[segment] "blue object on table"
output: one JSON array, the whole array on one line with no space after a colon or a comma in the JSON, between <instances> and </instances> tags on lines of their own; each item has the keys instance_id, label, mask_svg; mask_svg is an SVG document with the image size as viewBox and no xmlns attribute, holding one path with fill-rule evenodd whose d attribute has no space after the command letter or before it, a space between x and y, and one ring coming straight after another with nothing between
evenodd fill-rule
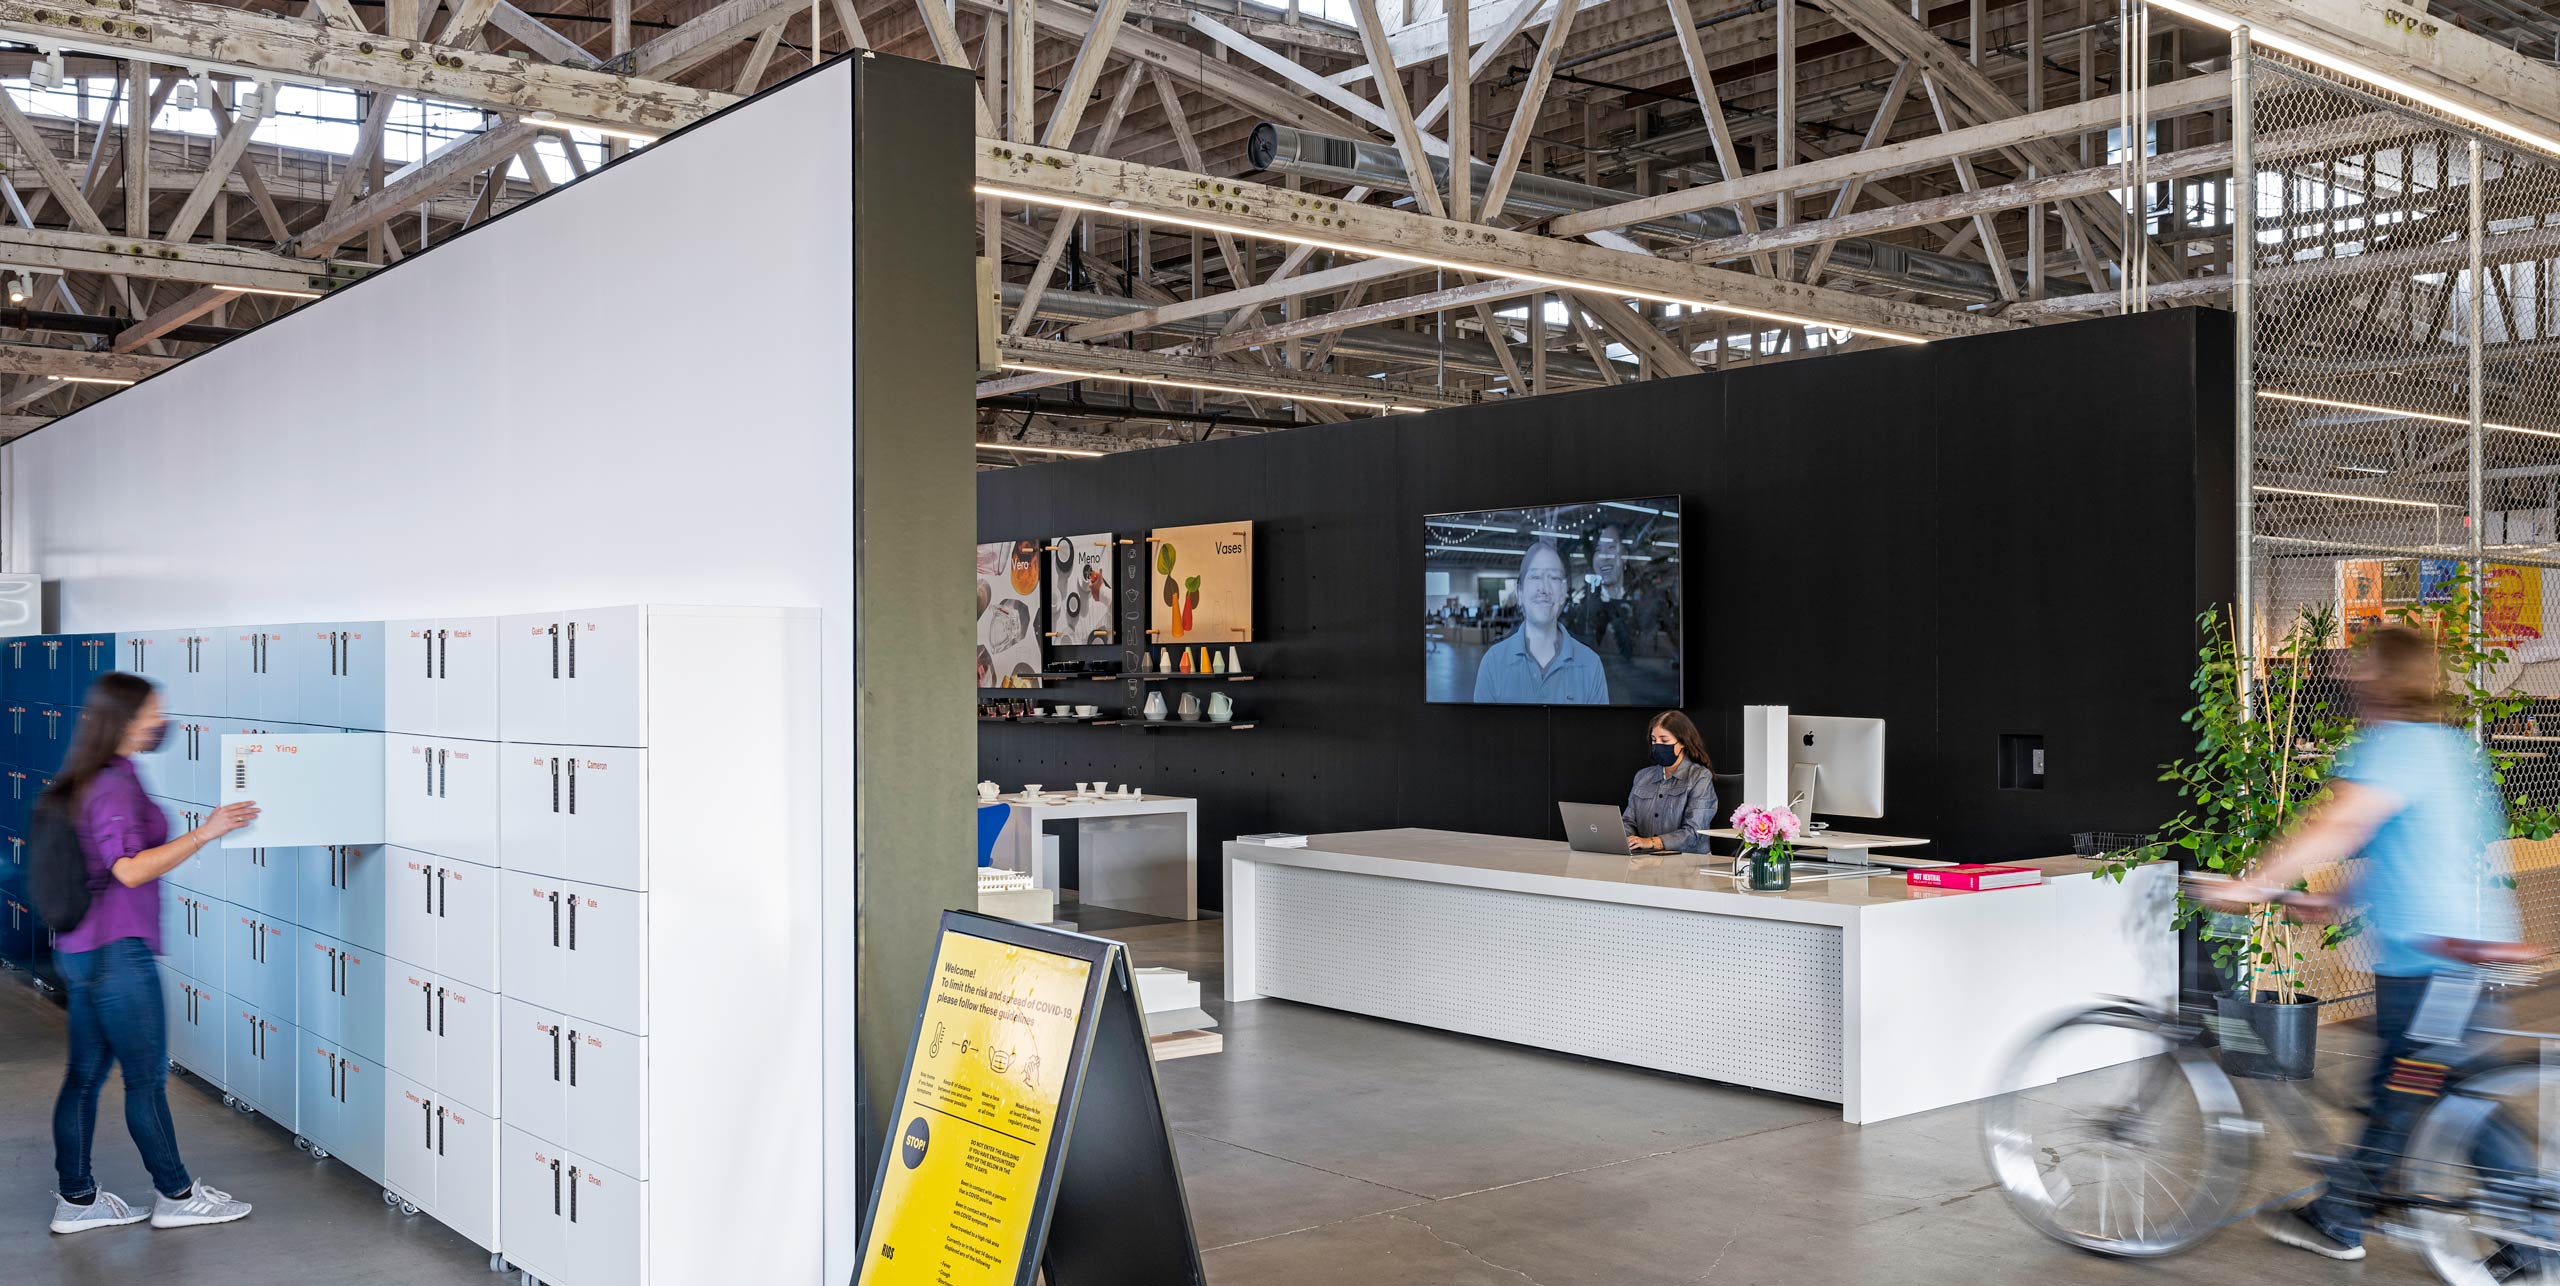
<instances>
[{"instance_id":1,"label":"blue object on table","mask_svg":"<svg viewBox=\"0 0 2560 1286\"><path fill-rule=\"evenodd\" d=\"M992 856L996 843L1011 815L1011 806L1001 802L981 806L977 809L978 831L977 866L988 867L992 865Z\"/></svg>"}]
</instances>

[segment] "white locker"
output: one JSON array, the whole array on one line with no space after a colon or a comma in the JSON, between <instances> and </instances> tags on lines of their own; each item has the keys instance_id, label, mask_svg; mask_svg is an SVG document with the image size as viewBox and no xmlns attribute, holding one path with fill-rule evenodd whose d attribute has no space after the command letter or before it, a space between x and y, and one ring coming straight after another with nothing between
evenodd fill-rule
<instances>
[{"instance_id":1,"label":"white locker","mask_svg":"<svg viewBox=\"0 0 2560 1286\"><path fill-rule=\"evenodd\" d=\"M501 1179L505 1254L510 1262L549 1286L644 1286L648 1279L648 1184L509 1124L505 1125Z\"/></svg>"},{"instance_id":2,"label":"white locker","mask_svg":"<svg viewBox=\"0 0 2560 1286\"><path fill-rule=\"evenodd\" d=\"M271 920L245 906L225 906L230 922L223 928L219 948L222 959L222 987L233 997L266 1013L289 1015L295 1010L296 968L292 925Z\"/></svg>"},{"instance_id":3,"label":"white locker","mask_svg":"<svg viewBox=\"0 0 2560 1286\"><path fill-rule=\"evenodd\" d=\"M579 881L641 891L648 890L648 843L649 751L632 748L507 742L500 747L500 848L510 869L537 871Z\"/></svg>"},{"instance_id":4,"label":"white locker","mask_svg":"<svg viewBox=\"0 0 2560 1286\"><path fill-rule=\"evenodd\" d=\"M386 837L389 843L489 866L499 865L499 758L503 750L497 743L394 735L385 740L383 793Z\"/></svg>"},{"instance_id":5,"label":"white locker","mask_svg":"<svg viewBox=\"0 0 2560 1286\"><path fill-rule=\"evenodd\" d=\"M243 848L225 852L222 857L226 880L223 892L226 900L272 920L298 924L299 849L289 847L272 848ZM192 863L202 858L201 853L188 862Z\"/></svg>"},{"instance_id":6,"label":"white locker","mask_svg":"<svg viewBox=\"0 0 2560 1286\"><path fill-rule=\"evenodd\" d=\"M502 876L496 869L394 847L390 849L395 867L387 900L389 948L394 955L413 964L487 990L498 986L498 899Z\"/></svg>"},{"instance_id":7,"label":"white locker","mask_svg":"<svg viewBox=\"0 0 2560 1286\"><path fill-rule=\"evenodd\" d=\"M646 745L647 711L646 615L639 607L624 607L506 617L500 621L500 734L502 740L624 746Z\"/></svg>"},{"instance_id":8,"label":"white locker","mask_svg":"<svg viewBox=\"0 0 2560 1286\"><path fill-rule=\"evenodd\" d=\"M385 726L389 729L439 738L493 741L498 738L499 619L465 617L396 621L385 624Z\"/></svg>"},{"instance_id":9,"label":"white locker","mask_svg":"<svg viewBox=\"0 0 2560 1286\"><path fill-rule=\"evenodd\" d=\"M649 1029L649 895L600 885L571 884L565 939L565 998L558 1006L565 1014L645 1036Z\"/></svg>"},{"instance_id":10,"label":"white locker","mask_svg":"<svg viewBox=\"0 0 2560 1286\"><path fill-rule=\"evenodd\" d=\"M495 993L395 960L386 1002L389 1020L386 1060L398 1071L458 1104L492 1114L504 1111L500 1047L504 1004Z\"/></svg>"},{"instance_id":11,"label":"white locker","mask_svg":"<svg viewBox=\"0 0 2560 1286\"><path fill-rule=\"evenodd\" d=\"M296 911L301 926L367 950L380 951L386 949L386 879L395 859L383 845L320 845L298 849Z\"/></svg>"},{"instance_id":12,"label":"white locker","mask_svg":"<svg viewBox=\"0 0 2560 1286\"><path fill-rule=\"evenodd\" d=\"M226 1008L225 1025L224 1089L288 1129L298 1129L298 1095L297 1090L299 1034L292 1023L277 1016L277 1010L253 1004L234 994Z\"/></svg>"},{"instance_id":13,"label":"white locker","mask_svg":"<svg viewBox=\"0 0 2560 1286\"><path fill-rule=\"evenodd\" d=\"M649 895L602 886L573 884L534 874L506 871L501 884L500 930L505 993L544 1008L644 1036L648 1034L649 976Z\"/></svg>"},{"instance_id":14,"label":"white locker","mask_svg":"<svg viewBox=\"0 0 2560 1286\"><path fill-rule=\"evenodd\" d=\"M498 1120L456 1103L445 1102L433 1089L395 1071L387 1076L384 1117L385 1158L383 1183L485 1249L496 1246L498 1235Z\"/></svg>"},{"instance_id":15,"label":"white locker","mask_svg":"<svg viewBox=\"0 0 2560 1286\"><path fill-rule=\"evenodd\" d=\"M511 996L504 998L500 1056L501 1092L507 1121L635 1177L647 1179L648 1039L525 1003Z\"/></svg>"},{"instance_id":16,"label":"white locker","mask_svg":"<svg viewBox=\"0 0 2560 1286\"><path fill-rule=\"evenodd\" d=\"M208 988L196 979L164 966L161 975L170 1060L208 1082L220 1087L225 1079L223 1025L226 1001L218 989Z\"/></svg>"}]
</instances>

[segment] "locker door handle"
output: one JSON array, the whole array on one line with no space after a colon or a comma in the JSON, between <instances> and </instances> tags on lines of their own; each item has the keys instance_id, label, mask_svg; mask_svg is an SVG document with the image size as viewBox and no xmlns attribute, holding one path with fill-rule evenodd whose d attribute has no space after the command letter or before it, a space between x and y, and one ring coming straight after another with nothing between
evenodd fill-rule
<instances>
[{"instance_id":1,"label":"locker door handle","mask_svg":"<svg viewBox=\"0 0 2560 1286\"><path fill-rule=\"evenodd\" d=\"M552 676L555 680L561 678L560 626L555 623L548 628L551 646Z\"/></svg>"},{"instance_id":2,"label":"locker door handle","mask_svg":"<svg viewBox=\"0 0 2560 1286\"><path fill-rule=\"evenodd\" d=\"M433 884L433 870L429 867L421 866L422 892L424 896L424 910L426 914L433 915L435 910L435 900Z\"/></svg>"},{"instance_id":3,"label":"locker door handle","mask_svg":"<svg viewBox=\"0 0 2560 1286\"><path fill-rule=\"evenodd\" d=\"M577 1063L578 1033L573 1029L568 1035L569 1058L568 1085L573 1088L577 1085Z\"/></svg>"},{"instance_id":4,"label":"locker door handle","mask_svg":"<svg viewBox=\"0 0 2560 1286\"><path fill-rule=\"evenodd\" d=\"M334 1099L339 1098L338 1077L339 1069L337 1056L333 1054L326 1055L331 1064L330 1096Z\"/></svg>"},{"instance_id":5,"label":"locker door handle","mask_svg":"<svg viewBox=\"0 0 2560 1286\"><path fill-rule=\"evenodd\" d=\"M552 920L553 944L556 948L561 945L559 895L556 891L548 895L551 903Z\"/></svg>"},{"instance_id":6,"label":"locker door handle","mask_svg":"<svg viewBox=\"0 0 2560 1286\"><path fill-rule=\"evenodd\" d=\"M550 1027L550 1034L554 1049L554 1064L553 1073L555 1082L559 1082L562 1078L561 1063L561 1029L555 1024Z\"/></svg>"},{"instance_id":7,"label":"locker door handle","mask_svg":"<svg viewBox=\"0 0 2560 1286\"><path fill-rule=\"evenodd\" d=\"M334 948L330 948L327 952L330 959L331 974L330 989L333 995L339 993L339 952Z\"/></svg>"},{"instance_id":8,"label":"locker door handle","mask_svg":"<svg viewBox=\"0 0 2560 1286\"><path fill-rule=\"evenodd\" d=\"M568 929L567 948L572 951L577 950L576 929L578 898L574 893L568 899Z\"/></svg>"},{"instance_id":9,"label":"locker door handle","mask_svg":"<svg viewBox=\"0 0 2560 1286\"><path fill-rule=\"evenodd\" d=\"M422 633L421 637L423 658L425 665L425 677L431 679L435 678L435 643L432 631Z\"/></svg>"},{"instance_id":10,"label":"locker door handle","mask_svg":"<svg viewBox=\"0 0 2560 1286\"><path fill-rule=\"evenodd\" d=\"M561 782L560 761L558 757L553 757L548 761L552 778L552 808L555 814L561 812Z\"/></svg>"},{"instance_id":11,"label":"locker door handle","mask_svg":"<svg viewBox=\"0 0 2560 1286\"><path fill-rule=\"evenodd\" d=\"M434 1121L434 1110L431 1102L422 1101L422 1146L431 1149L435 1147Z\"/></svg>"},{"instance_id":12,"label":"locker door handle","mask_svg":"<svg viewBox=\"0 0 2560 1286\"><path fill-rule=\"evenodd\" d=\"M430 990L430 984L421 983L422 1003L422 1029L432 1034L435 1030L433 999Z\"/></svg>"},{"instance_id":13,"label":"locker door handle","mask_svg":"<svg viewBox=\"0 0 2560 1286\"><path fill-rule=\"evenodd\" d=\"M579 1168L572 1165L569 1169L570 1188L569 1195L569 1220L574 1223L578 1221L578 1196L577 1181L579 1173Z\"/></svg>"},{"instance_id":14,"label":"locker door handle","mask_svg":"<svg viewBox=\"0 0 2560 1286\"><path fill-rule=\"evenodd\" d=\"M577 811L577 757L573 755L567 758L568 814L575 815Z\"/></svg>"},{"instance_id":15,"label":"locker door handle","mask_svg":"<svg viewBox=\"0 0 2560 1286\"><path fill-rule=\"evenodd\" d=\"M449 871L445 868L437 868L437 914L439 918L445 918L449 910Z\"/></svg>"},{"instance_id":16,"label":"locker door handle","mask_svg":"<svg viewBox=\"0 0 2560 1286\"><path fill-rule=\"evenodd\" d=\"M439 798L446 797L449 779L448 770L450 753L449 749L439 748L437 755L437 781L435 793Z\"/></svg>"},{"instance_id":17,"label":"locker door handle","mask_svg":"<svg viewBox=\"0 0 2560 1286\"><path fill-rule=\"evenodd\" d=\"M561 1164L556 1158L549 1163L554 1183L555 1216L562 1214Z\"/></svg>"},{"instance_id":18,"label":"locker door handle","mask_svg":"<svg viewBox=\"0 0 2560 1286\"><path fill-rule=\"evenodd\" d=\"M449 630L439 629L436 635L436 661L438 678L449 678Z\"/></svg>"},{"instance_id":19,"label":"locker door handle","mask_svg":"<svg viewBox=\"0 0 2560 1286\"><path fill-rule=\"evenodd\" d=\"M328 632L328 640L330 648L330 673L334 678L340 673L339 655L339 633L335 630Z\"/></svg>"},{"instance_id":20,"label":"locker door handle","mask_svg":"<svg viewBox=\"0 0 2560 1286\"><path fill-rule=\"evenodd\" d=\"M425 796L434 798L436 777L434 757L431 748L421 746L420 750L425 770Z\"/></svg>"},{"instance_id":21,"label":"locker door handle","mask_svg":"<svg viewBox=\"0 0 2560 1286\"><path fill-rule=\"evenodd\" d=\"M449 1111L442 1111L437 1114L436 1150L439 1156L445 1155L446 1122L449 1118Z\"/></svg>"},{"instance_id":22,"label":"locker door handle","mask_svg":"<svg viewBox=\"0 0 2560 1286\"><path fill-rule=\"evenodd\" d=\"M436 992L436 1011L435 1034L441 1037L446 1034L446 1002L447 990L440 986Z\"/></svg>"},{"instance_id":23,"label":"locker door handle","mask_svg":"<svg viewBox=\"0 0 2560 1286\"><path fill-rule=\"evenodd\" d=\"M573 621L565 626L564 631L568 636L568 677L573 680L576 676L576 638L577 624Z\"/></svg>"}]
</instances>

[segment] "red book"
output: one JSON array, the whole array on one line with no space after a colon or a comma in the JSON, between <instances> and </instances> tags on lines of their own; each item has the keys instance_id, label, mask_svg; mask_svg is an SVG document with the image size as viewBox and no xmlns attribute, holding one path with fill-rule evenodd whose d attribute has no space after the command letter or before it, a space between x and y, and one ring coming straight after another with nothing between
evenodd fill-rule
<instances>
[{"instance_id":1,"label":"red book","mask_svg":"<svg viewBox=\"0 0 2560 1286\"><path fill-rule=\"evenodd\" d=\"M2001 865L1962 864L1936 867L1915 867L1906 871L1906 881L1908 886L1967 891L1981 891L2039 884L2044 880L2043 873L2033 868Z\"/></svg>"}]
</instances>

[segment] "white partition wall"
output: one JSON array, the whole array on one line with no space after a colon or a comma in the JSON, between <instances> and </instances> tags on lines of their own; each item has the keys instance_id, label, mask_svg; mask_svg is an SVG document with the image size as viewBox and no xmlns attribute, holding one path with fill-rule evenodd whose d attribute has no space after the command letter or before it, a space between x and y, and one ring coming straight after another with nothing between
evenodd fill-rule
<instances>
[{"instance_id":1,"label":"white partition wall","mask_svg":"<svg viewBox=\"0 0 2560 1286\"><path fill-rule=\"evenodd\" d=\"M385 739L386 783L429 752L492 737L503 617L575 604L721 602L816 609L820 643L799 698L815 725L818 862L799 887L768 887L695 946L714 951L778 934L815 945L808 973L770 979L817 1024L823 1086L801 1102L765 1104L814 1148L804 1168L765 1176L770 1192L818 1192L830 1281L852 1275L861 1171L855 1128L856 852L856 675L857 467L855 152L865 69L832 64L0 450L7 568L59 580L63 629L159 631L139 664L183 689L232 690L208 712L202 747L328 700L333 721L350 713L346 691L275 693L294 655L314 650L357 680L368 666L383 690L354 726L382 726L423 702L434 722ZM964 579L970 529L967 325L920 369L950 370L954 417L868 427L875 439L907 434L955 504L916 527ZM897 693L946 692L953 715L966 717L966 624L950 642L910 638L899 658L948 652L950 673L873 674ZM919 137L947 127L955 184L946 199L966 225L966 113L958 96L896 126ZM964 722L954 762L909 745L896 769L949 778L961 803L971 775ZM249 1016L208 1014L210 1057L259 1058ZM490 868L494 830L428 831L454 861ZM323 622L271 640L263 669L223 622ZM472 650L446 635L426 679L428 624L476 631ZM966 270L900 290L951 292L968 316ZM650 775L717 771L651 747ZM170 781L211 771L178 735ZM397 880L409 857L368 847L382 879ZM331 641L329 622L378 622L369 638ZM396 1102L405 1091L367 1063L367 1091ZM505 791L502 754L489 760L475 787ZM387 800L393 827L415 819L419 801ZM207 913L239 918L224 894L206 890ZM949 821L954 852L967 847L958 808ZM965 861L942 905L963 900ZM861 147L889 126L872 112Z\"/></svg>"}]
</instances>

